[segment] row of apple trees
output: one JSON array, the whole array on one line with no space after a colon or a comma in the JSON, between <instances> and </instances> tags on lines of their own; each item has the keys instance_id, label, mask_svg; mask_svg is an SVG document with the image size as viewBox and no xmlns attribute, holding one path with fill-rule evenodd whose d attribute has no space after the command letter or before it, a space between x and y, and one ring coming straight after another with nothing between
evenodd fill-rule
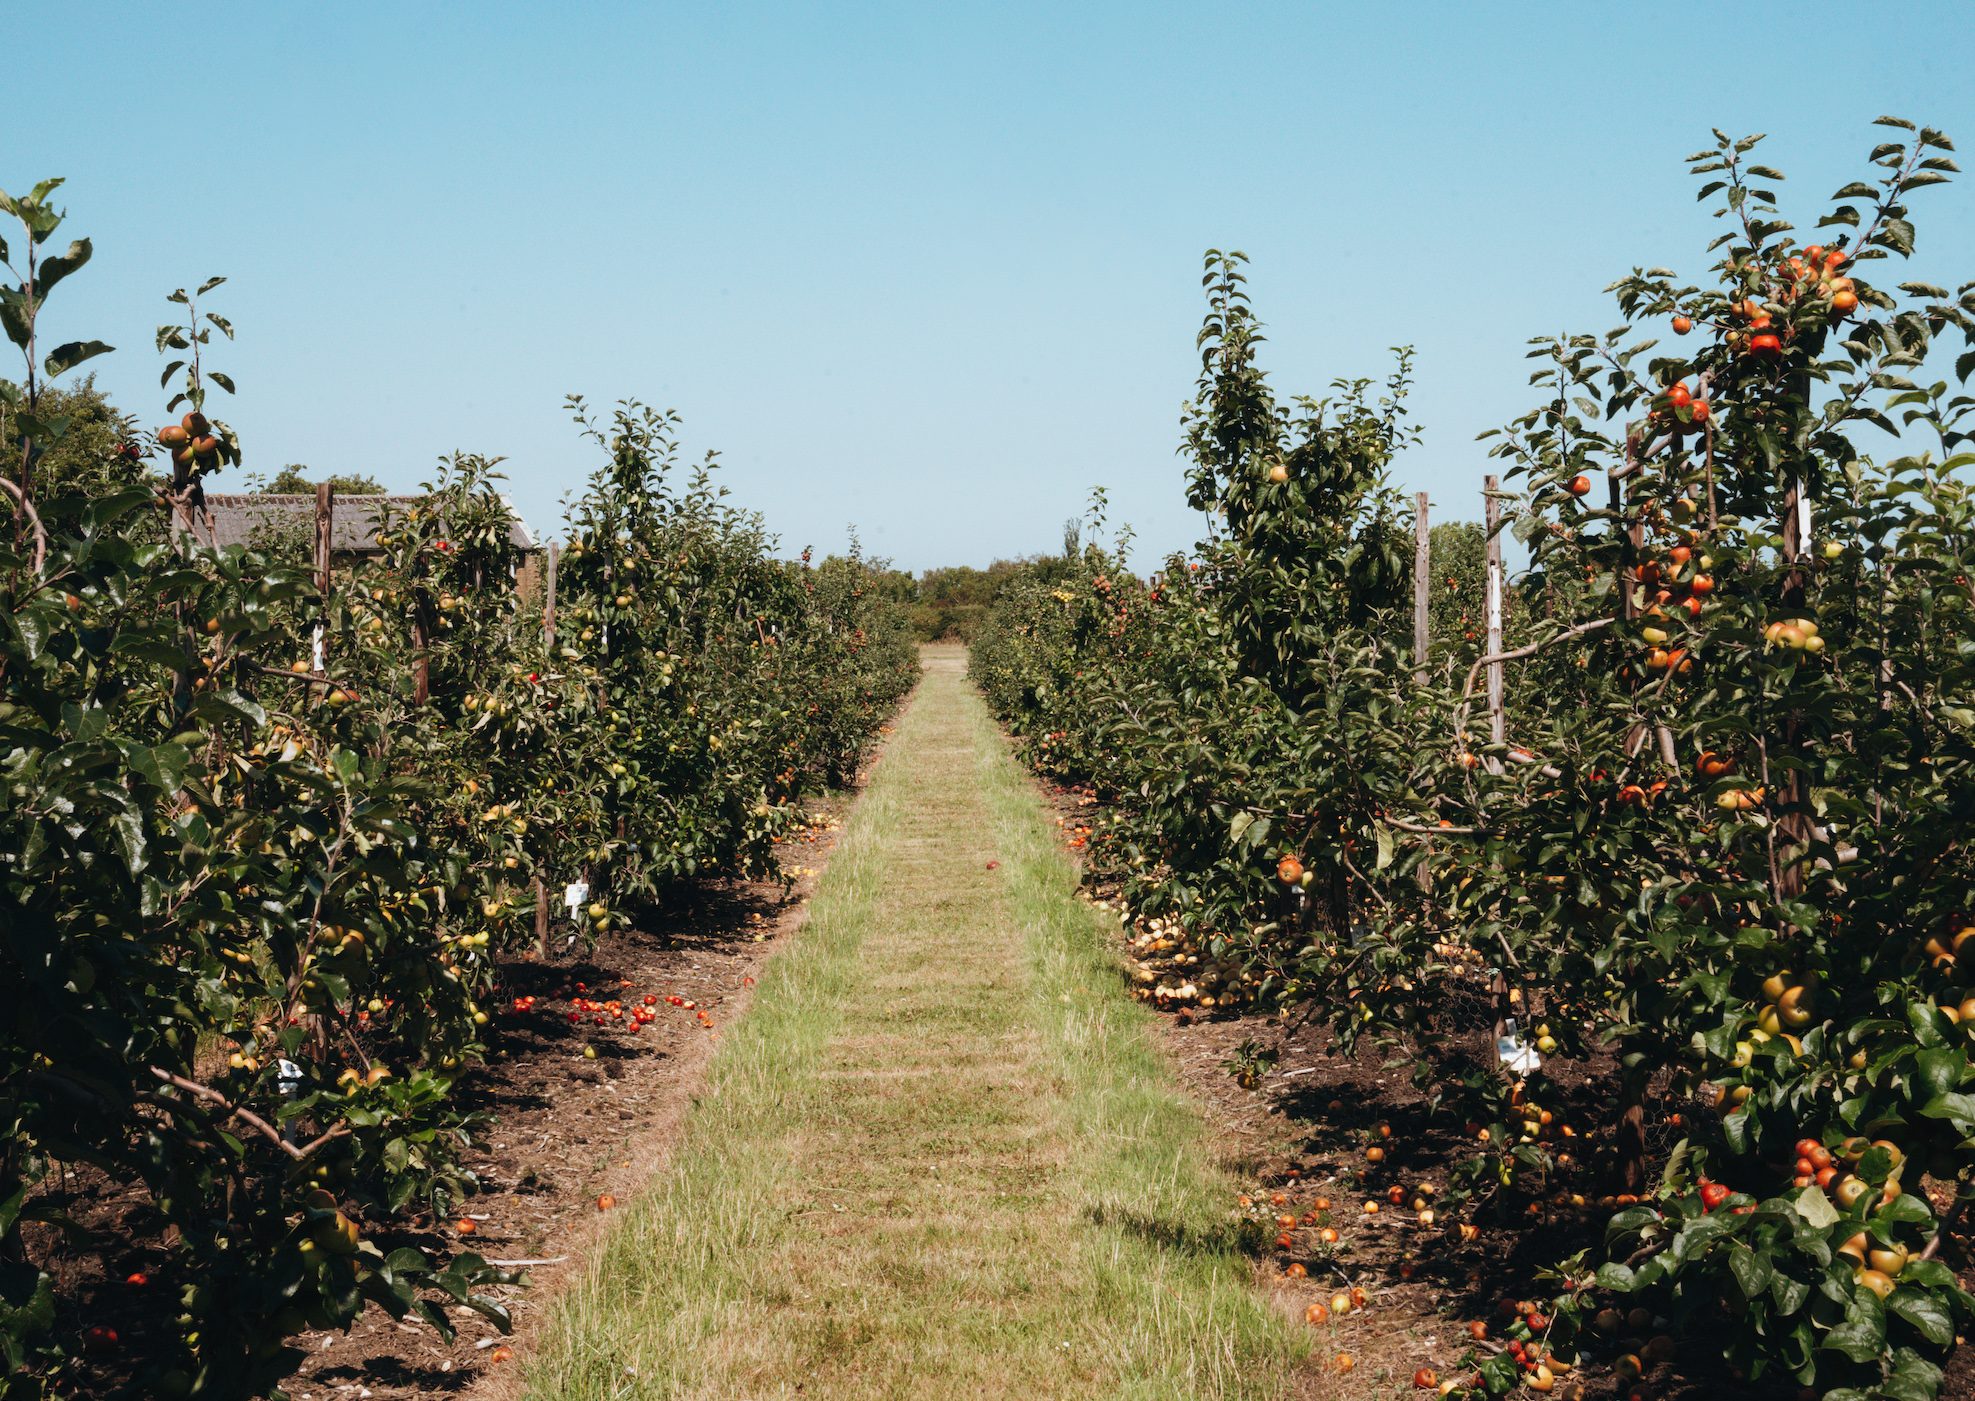
<instances>
[{"instance_id":1,"label":"row of apple trees","mask_svg":"<svg viewBox=\"0 0 1975 1401\"><path fill-rule=\"evenodd\" d=\"M323 580L280 551L213 546L203 488L240 450L208 399L234 386L210 361L232 329L200 304L217 283L173 297L183 320L159 331L174 422L117 448L159 464L127 489L76 493L42 472L68 423L46 407L49 383L108 346L46 342L46 299L90 258L86 239L57 249L53 181L0 203L20 228L1 241L0 323L25 360L24 379L0 384L8 460L0 484L0 1042L0 1350L7 1397L66 1394L105 1372L149 1395L262 1395L294 1364L293 1334L349 1323L369 1305L446 1329L461 1304L506 1324L484 1287L500 1273L474 1254L408 1248L402 1237L475 1190L459 1154L473 1128L451 1091L486 1045L504 957L536 948L538 887L552 901L550 955L628 923L641 903L690 876L773 875L771 845L805 794L844 780L917 671L904 620L862 559L779 561L757 518L730 505L707 467L681 468L672 419L630 403L601 418L574 406L602 461L571 509L552 631L540 588L526 588L493 460L449 458L417 501L380 522L381 557ZM50 1266L81 1226L67 1216L75 1173L95 1173L142 1204L123 1219L169 1256L142 1283L171 1297L160 1336L119 1339L108 1326L83 1327ZM591 890L570 921L561 894L579 880Z\"/></svg>"},{"instance_id":2,"label":"row of apple trees","mask_svg":"<svg viewBox=\"0 0 1975 1401\"><path fill-rule=\"evenodd\" d=\"M1975 500L1968 481L1975 290L1917 280L1911 198L1956 171L1945 136L1887 118L1888 138L1807 230L1785 220L1754 140L1722 137L1690 162L1721 227L1702 279L1642 267L1614 284L1623 327L1533 344L1538 407L1492 438L1529 563L1510 584L1521 623L1507 651L1505 735L1495 742L1483 697L1487 666L1411 654L1404 524L1386 469L1405 439L1400 374L1380 404L1351 382L1323 402L1278 402L1260 372L1237 260L1210 256L1203 374L1186 441L1191 499L1212 521L1200 553L1140 583L1107 558L1068 581L1011 587L976 652L975 675L1036 761L1113 799L1092 860L1142 910L1179 914L1250 997L1405 1046L1453 1120L1484 1127L1467 1173L1473 1211L1521 1220L1533 1202L1616 1202L1602 1248L1564 1265L1541 1347L1479 1358L1465 1385L1494 1394L1523 1384L1545 1353L1595 1355L1600 1309L1646 1303L1685 1329L1716 1325L1736 1372L1844 1398L1934 1396L1944 1356L1975 1310L1949 1265L1952 1227L1975 1180L1975 866L1965 837L1975 808ZM1543 1128L1547 1079L1459 1075L1419 1019L1477 988L1539 1029L1545 1051L1614 1066L1611 1121L1564 1153Z\"/></svg>"}]
</instances>

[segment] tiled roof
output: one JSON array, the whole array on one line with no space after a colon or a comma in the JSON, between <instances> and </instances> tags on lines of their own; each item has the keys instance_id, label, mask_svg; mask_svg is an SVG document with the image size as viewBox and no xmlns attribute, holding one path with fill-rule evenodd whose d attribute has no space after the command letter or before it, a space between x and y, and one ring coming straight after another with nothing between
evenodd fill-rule
<instances>
[{"instance_id":1,"label":"tiled roof","mask_svg":"<svg viewBox=\"0 0 1975 1401\"><path fill-rule=\"evenodd\" d=\"M257 530L266 527L313 528L315 496L303 494L238 494L214 493L204 499L213 519L216 546L246 545ZM342 554L376 552L375 535L386 504L399 512L426 499L415 495L339 495L334 498L331 523L331 549ZM511 543L518 549L529 552L538 548L533 534L510 503Z\"/></svg>"}]
</instances>

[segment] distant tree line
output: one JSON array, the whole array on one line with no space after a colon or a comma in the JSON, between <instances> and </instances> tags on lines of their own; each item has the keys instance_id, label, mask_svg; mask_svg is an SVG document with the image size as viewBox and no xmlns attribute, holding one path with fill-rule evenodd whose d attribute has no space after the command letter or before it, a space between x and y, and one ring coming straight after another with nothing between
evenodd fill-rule
<instances>
[{"instance_id":1,"label":"distant tree line","mask_svg":"<svg viewBox=\"0 0 1975 1401\"><path fill-rule=\"evenodd\" d=\"M905 604L917 640L972 642L995 599L1016 581L1040 576L1050 583L1075 571L1081 558L1080 521L1066 524L1062 552L995 561L983 568L963 565L928 569L916 577L896 569L880 575L888 595ZM49 390L43 404L71 421L69 430L37 464L37 476L48 494L94 495L139 482L148 472L136 421L114 407L92 377L67 390ZM1449 522L1433 526L1432 632L1437 655L1470 659L1480 651L1484 541L1481 526L1472 522ZM245 489L281 494L312 494L325 479L339 496L380 495L386 488L372 476L356 473L313 474L306 465L290 463L266 480L249 473ZM306 550L305 532L298 529L278 553ZM1521 600L1506 599L1513 623ZM264 540L262 548L277 547L277 541ZM7 427L0 416L0 437Z\"/></svg>"}]
</instances>

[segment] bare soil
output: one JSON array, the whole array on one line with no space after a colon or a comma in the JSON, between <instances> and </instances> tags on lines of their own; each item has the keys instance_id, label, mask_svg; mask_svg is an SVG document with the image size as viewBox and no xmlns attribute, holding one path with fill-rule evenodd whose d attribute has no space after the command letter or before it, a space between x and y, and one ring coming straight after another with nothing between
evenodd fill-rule
<instances>
[{"instance_id":1,"label":"bare soil","mask_svg":"<svg viewBox=\"0 0 1975 1401\"><path fill-rule=\"evenodd\" d=\"M1278 1018L1250 1010L1168 1006L1155 999L1164 1047L1212 1127L1222 1166L1239 1187L1228 1209L1253 1220L1257 1283L1292 1317L1357 1287L1366 1302L1313 1325L1326 1333L1298 1390L1299 1401L1337 1401L1416 1396L1415 1370L1429 1367L1441 1378L1470 1376L1462 1357L1501 1346L1504 1301L1545 1298L1558 1292L1557 1279L1544 1271L1580 1249L1595 1266L1607 1210L1550 1208L1539 1218L1440 1210L1434 1228L1421 1228L1412 1204L1422 1183L1444 1201L1456 1164L1473 1157L1474 1139L1412 1083L1411 1064L1365 1044L1344 1056L1325 1029L1288 1027ZM1772 1388L1731 1377L1707 1338L1682 1340L1675 1360L1650 1367L1638 1390L1655 1401L1762 1401L1799 1396L1794 1384ZM1587 1062L1550 1061L1556 1113L1588 1135L1579 1156L1594 1162L1617 1100L1616 1066L1604 1056ZM1444 1071L1491 1063L1494 1008L1480 989L1475 997L1428 1009L1426 1030ZM1553 1395L1584 1401L1619 1401L1632 1391L1595 1360L1562 1379ZM1094 815L1089 793L1051 787L1067 846L1077 856ZM1652 1170L1685 1132L1672 1115L1707 1111L1695 1104L1652 1100L1661 1112L1647 1127ZM1975 1355L1962 1348L1950 1360L1942 1401L1975 1401ZM1273 1069L1247 1089L1234 1072L1241 1051L1257 1046L1277 1051ZM1942 1255L1975 1290L1969 1234L1952 1236ZM1938 1211L1950 1201L1943 1183L1925 1183ZM1471 1220L1476 1238L1462 1241L1451 1227L1456 1220ZM1294 1216L1287 1248L1278 1244L1280 1216ZM1363 1151L1375 1141L1386 1151L1383 1163L1370 1164ZM1468 1332L1475 1320L1488 1326L1479 1343ZM1119 953L1129 960L1128 931L1120 931ZM1334 1246L1321 1241L1326 1227L1340 1236ZM1400 1186L1403 1203L1394 1206L1386 1193Z\"/></svg>"},{"instance_id":2,"label":"bare soil","mask_svg":"<svg viewBox=\"0 0 1975 1401\"><path fill-rule=\"evenodd\" d=\"M467 1309L456 1310L457 1337L449 1343L427 1324L367 1311L350 1331L308 1334L293 1341L308 1355L285 1385L295 1401L421 1397L501 1391L500 1379L561 1277L664 1161L725 1024L744 1011L761 964L803 923L808 899L834 842L847 797L810 804L811 824L784 841L779 857L790 882L707 881L691 887L588 955L549 962L507 961L487 1060L460 1084L463 1102L489 1117L464 1158L481 1188L450 1221L413 1221L387 1243L473 1249L493 1262L525 1262L520 1284L495 1291L514 1315L512 1338ZM141 1192L116 1186L90 1170L72 1170L51 1187L78 1227L50 1263L65 1310L59 1328L109 1322L124 1340L119 1356L102 1359L69 1395L127 1395L128 1378L147 1371L146 1338L166 1336L167 1289L129 1282L163 1260L156 1220ZM577 1013L572 999L621 1004L622 1018ZM639 1028L630 1015L649 996L655 1018ZM512 1004L531 995L538 1000L525 1012Z\"/></svg>"},{"instance_id":3,"label":"bare soil","mask_svg":"<svg viewBox=\"0 0 1975 1401\"><path fill-rule=\"evenodd\" d=\"M725 1023L743 1013L762 962L798 927L838 826L833 817L805 843L784 845L781 858L796 884L720 882L689 888L678 903L583 961L548 964L518 962L504 969L506 997L537 997L532 1013L507 1013L487 1064L467 1084L467 1103L493 1116L482 1144L465 1159L483 1187L461 1218L475 1224L470 1237L460 1237L457 1222L442 1231L492 1261L525 1261L525 1284L504 1291L516 1329L508 1338L470 1310L458 1309L457 1336L449 1345L433 1329L368 1311L349 1333L327 1333L298 1340L311 1354L287 1387L295 1401L416 1397L501 1389L494 1376L524 1344L542 1304L609 1222L616 1204L626 1202L662 1167ZM572 998L637 1005L655 995L657 1019L639 1031L591 1013L572 1023Z\"/></svg>"}]
</instances>

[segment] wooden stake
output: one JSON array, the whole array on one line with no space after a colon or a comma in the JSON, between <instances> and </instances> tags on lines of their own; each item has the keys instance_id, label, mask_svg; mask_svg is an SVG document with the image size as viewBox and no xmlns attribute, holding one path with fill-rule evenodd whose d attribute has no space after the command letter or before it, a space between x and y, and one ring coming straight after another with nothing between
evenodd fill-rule
<instances>
[{"instance_id":1,"label":"wooden stake","mask_svg":"<svg viewBox=\"0 0 1975 1401\"><path fill-rule=\"evenodd\" d=\"M1417 684L1427 685L1430 637L1429 628L1429 611L1431 580L1429 498L1426 492L1416 493L1415 508L1414 613L1414 646Z\"/></svg>"},{"instance_id":2,"label":"wooden stake","mask_svg":"<svg viewBox=\"0 0 1975 1401\"><path fill-rule=\"evenodd\" d=\"M312 658L314 671L319 675L326 673L326 629L333 587L331 552L333 534L334 488L329 482L323 482L316 486L314 512L314 558L315 580L319 595L321 612L313 631Z\"/></svg>"},{"instance_id":3,"label":"wooden stake","mask_svg":"<svg viewBox=\"0 0 1975 1401\"><path fill-rule=\"evenodd\" d=\"M1486 649L1489 654L1499 654L1503 649L1502 623L1503 577L1499 532L1500 526L1499 478L1491 474L1484 478L1484 506L1487 556L1485 598L1486 620ZM1489 664L1487 678L1491 742L1498 747L1506 743L1506 721L1504 699L1505 668L1501 661ZM1490 759L1490 769L1500 772L1500 759Z\"/></svg>"},{"instance_id":4,"label":"wooden stake","mask_svg":"<svg viewBox=\"0 0 1975 1401\"><path fill-rule=\"evenodd\" d=\"M544 595L544 633L545 647L552 655L556 642L556 602L557 598L558 544L552 540L547 546L545 566Z\"/></svg>"},{"instance_id":5,"label":"wooden stake","mask_svg":"<svg viewBox=\"0 0 1975 1401\"><path fill-rule=\"evenodd\" d=\"M1430 640L1429 618L1431 582L1430 527L1430 504L1428 492L1418 492L1415 500L1414 617L1415 682L1423 688L1428 684ZM1431 839L1422 842L1422 858L1414 873L1416 886L1423 892L1431 889Z\"/></svg>"},{"instance_id":6,"label":"wooden stake","mask_svg":"<svg viewBox=\"0 0 1975 1401\"><path fill-rule=\"evenodd\" d=\"M1776 799L1781 808L1771 831L1777 852L1775 885L1778 898L1792 898L1802 893L1804 885L1800 857L1812 834L1812 824L1805 811L1807 796L1803 771L1792 767L1776 783ZM1803 566L1811 535L1811 506L1801 478L1793 474L1785 489L1780 523L1783 559L1791 566L1782 579L1781 603L1792 612L1800 611L1806 603L1807 572ZM1802 745L1802 718L1794 713L1783 717L1782 746L1785 753L1796 753Z\"/></svg>"},{"instance_id":7,"label":"wooden stake","mask_svg":"<svg viewBox=\"0 0 1975 1401\"><path fill-rule=\"evenodd\" d=\"M1644 551L1645 535L1643 518L1625 515L1631 482L1644 468L1639 432L1635 430L1628 432L1623 482L1614 473L1610 485L1612 510L1628 522L1618 578L1619 599L1616 617L1621 628L1637 616L1635 593L1636 570ZM1626 1071L1621 1078L1619 1112L1616 1133L1621 1185L1627 1192L1642 1192L1646 1176L1644 1085L1636 1072ZM1628 760L1634 759L1644 746L1647 731L1644 721L1637 721L1626 736L1625 751ZM1624 673L1627 690L1636 688L1636 676L1628 666Z\"/></svg>"},{"instance_id":8,"label":"wooden stake","mask_svg":"<svg viewBox=\"0 0 1975 1401\"><path fill-rule=\"evenodd\" d=\"M422 585L414 588L412 619L415 682L414 704L424 706L430 698L430 648L432 633L432 602L428 591Z\"/></svg>"}]
</instances>

